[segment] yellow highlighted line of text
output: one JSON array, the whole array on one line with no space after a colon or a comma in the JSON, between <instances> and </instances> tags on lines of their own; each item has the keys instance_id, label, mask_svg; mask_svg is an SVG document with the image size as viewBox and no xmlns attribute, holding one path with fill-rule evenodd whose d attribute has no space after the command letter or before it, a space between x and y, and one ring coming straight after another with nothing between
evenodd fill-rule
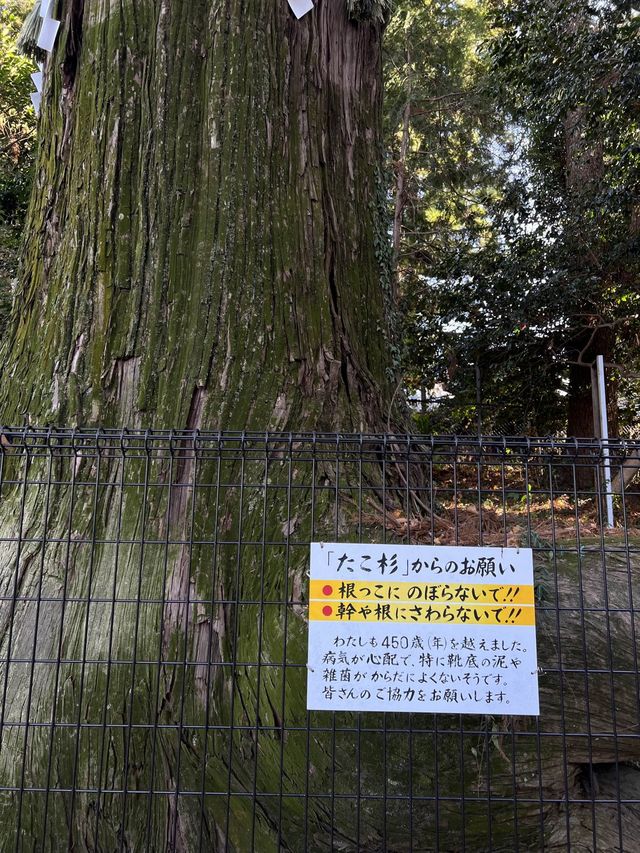
<instances>
[{"instance_id":1,"label":"yellow highlighted line of text","mask_svg":"<svg viewBox=\"0 0 640 853\"><path fill-rule=\"evenodd\" d=\"M379 581L364 582L360 581L312 580L310 584L310 600L325 601L360 602L366 601L371 603L386 602L397 602L417 604L432 603L463 603L470 606L475 604L510 605L534 605L534 589L533 585L469 584L456 583L444 584Z\"/></svg>"},{"instance_id":2,"label":"yellow highlighted line of text","mask_svg":"<svg viewBox=\"0 0 640 853\"><path fill-rule=\"evenodd\" d=\"M508 626L530 626L535 624L535 607L517 604L505 606L487 604L399 603L361 601L357 602L325 601L311 601L309 607L309 619L313 621L334 622L352 622L422 624L444 625L453 624Z\"/></svg>"}]
</instances>

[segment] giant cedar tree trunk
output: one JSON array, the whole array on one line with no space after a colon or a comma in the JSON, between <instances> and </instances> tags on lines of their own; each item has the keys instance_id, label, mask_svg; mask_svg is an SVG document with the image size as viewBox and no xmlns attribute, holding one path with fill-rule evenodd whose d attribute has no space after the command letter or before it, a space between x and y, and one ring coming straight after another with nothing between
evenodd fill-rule
<instances>
[{"instance_id":1,"label":"giant cedar tree trunk","mask_svg":"<svg viewBox=\"0 0 640 853\"><path fill-rule=\"evenodd\" d=\"M312 14L296 22L285 0L190 0L126 2L68 0L60 5L66 26L47 69L41 141L24 268L2 391L5 423L28 415L37 422L231 428L378 428L388 419L389 353L379 262L385 228L378 218L381 104L380 23L349 21L344 0L324 0Z\"/></svg>"},{"instance_id":2,"label":"giant cedar tree trunk","mask_svg":"<svg viewBox=\"0 0 640 853\"><path fill-rule=\"evenodd\" d=\"M3 360L2 421L156 428L383 431L389 421L394 382L386 311L389 255L381 177L381 24L377 2L351 20L345 0L324 0L298 22L284 0L65 0L52 7L64 20L55 53L47 63L38 159L22 276ZM141 662L156 658L174 659L183 645L191 660L252 661L282 657L283 607L265 608L262 621L232 637L237 610L173 604L136 611L136 598L187 600L206 595L216 577L215 597L258 599L264 591L251 554L230 546L217 552L176 544L160 559L156 549L139 545L75 547L75 540L185 540L201 531L227 540L282 541L283 501L245 500L240 488L197 508L188 487L215 474L193 459L181 458L156 473L167 488L144 491L123 486L124 469L111 459L66 471L74 485L2 493L6 539L29 529L54 542L34 547L3 542L0 568L3 593L33 590L54 602L45 607L3 603L2 636L4 658L38 658L105 661L105 667L64 664L59 678L35 666L31 684L15 665L3 667L3 722L30 718L27 750L21 729L3 728L0 769L3 784L88 790L186 787L211 791L273 789L281 748L278 709L284 672L271 669L263 680L260 722L275 731L260 740L260 773L254 781L244 768L254 742L239 730L227 738L194 731L182 751L161 726L174 724L186 702L188 719L224 727L244 720L243 709L255 703L256 681L185 666L184 676ZM279 811L273 798L260 803L255 827L249 799L140 798L104 794L2 799L2 826L19 827L25 849L123 850L275 849L279 823L282 849L300 849L302 805L292 800ZM263 584L276 601L301 582L305 556L284 566L282 547L264 556ZM73 720L105 720L115 727L107 739L74 735ZM304 669L286 688L292 714L304 709ZM311 822L328 844L327 816L322 801L309 809ZM148 729L120 738L118 726L137 722L154 725L158 741L150 748ZM129 601L114 608L64 605L89 596ZM297 480L300 526L308 529L306 483ZM75 483L85 477L108 484L89 499ZM321 751L311 758L321 779L330 779L329 755ZM242 473L231 465L222 471L222 482L240 482ZM298 617L295 649L304 650L306 624ZM139 665L106 667L106 660L133 658ZM299 790L307 770L302 755L295 774ZM13 849L15 839L8 832L0 846ZM269 483L287 475L274 466ZM53 481L66 479L56 462ZM134 480L146 471L133 462Z\"/></svg>"}]
</instances>

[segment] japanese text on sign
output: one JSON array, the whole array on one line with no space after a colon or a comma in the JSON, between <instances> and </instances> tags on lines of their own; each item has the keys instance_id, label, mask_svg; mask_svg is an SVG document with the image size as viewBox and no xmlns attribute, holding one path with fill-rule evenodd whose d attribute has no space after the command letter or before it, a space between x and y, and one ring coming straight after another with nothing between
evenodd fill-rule
<instances>
[{"instance_id":1,"label":"japanese text on sign","mask_svg":"<svg viewBox=\"0 0 640 853\"><path fill-rule=\"evenodd\" d=\"M527 549L314 543L311 547L311 575L309 603L308 709L325 710L478 713L512 715L539 714L532 553Z\"/></svg>"}]
</instances>

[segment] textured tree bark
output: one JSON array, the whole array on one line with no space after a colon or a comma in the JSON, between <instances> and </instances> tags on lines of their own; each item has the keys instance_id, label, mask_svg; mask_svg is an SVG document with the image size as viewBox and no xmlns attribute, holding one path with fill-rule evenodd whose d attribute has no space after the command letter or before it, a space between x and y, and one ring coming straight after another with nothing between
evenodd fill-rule
<instances>
[{"instance_id":1,"label":"textured tree bark","mask_svg":"<svg viewBox=\"0 0 640 853\"><path fill-rule=\"evenodd\" d=\"M63 6L65 28L48 67L36 187L29 220L24 270L7 357L2 410L6 423L27 416L38 421L184 427L373 429L386 423L392 391L380 248L386 225L380 221L381 23L349 20L343 0L326 0L310 15L297 22L285 2L225 0L159 3L68 0Z\"/></svg>"},{"instance_id":2,"label":"textured tree bark","mask_svg":"<svg viewBox=\"0 0 640 853\"><path fill-rule=\"evenodd\" d=\"M197 429L382 431L398 417L391 410L396 382L389 325L390 253L381 176L381 4L325 0L298 22L284 0L67 0L54 6L63 22L55 53L47 63L40 148L20 285L4 353L0 411L4 422ZM237 636L238 598L258 600L264 592L251 555L232 541L281 541L289 507L279 497L268 507L231 487L206 506L196 506L194 483L216 480L210 464L178 456L157 472L162 489L129 489L115 460L81 461L64 475L54 464L52 488L4 488L1 586L6 596L34 593L57 603L41 608L22 600L2 603L2 654L7 658L79 661L57 668L33 666L31 681L14 665L3 664L0 776L10 787L59 788L66 793L4 798L0 811L25 848L91 850L300 850L302 807L297 799L278 809L275 799L259 798L254 812L248 797L131 796L133 789L227 791L276 790L283 724L276 711L286 688L292 714L304 712L304 671L284 687L282 670L268 670L261 688L250 669L241 679L234 663L282 656L286 606L265 607L262 621ZM283 562L282 548L267 552L261 576L276 601L302 582L305 558ZM260 740L260 774L253 780L244 765L258 745L239 727L263 693L259 722L274 729ZM324 802L310 807L309 819L321 850L342 828L329 829ZM204 738L199 728L177 743L174 730L186 704L188 719L231 732ZM219 553L185 544L199 529L222 540ZM330 778L329 751L312 745L312 760L320 779ZM165 560L142 543L155 537L184 543L167 546ZM107 740L79 727L80 720L113 725ZM26 529L53 543L24 547L15 541ZM75 482L93 476L107 485L90 496ZM188 601L208 596L228 601L204 611ZM226 465L221 482L242 483L243 470ZM77 606L78 600L115 597L123 604ZM132 462L131 475L141 483L150 472L143 463ZM304 649L304 619L293 624L297 648ZM153 723L156 738L151 749L149 729L130 729L135 722ZM181 657L199 666L152 665ZM268 472L286 491L286 469ZM142 597L166 604L142 609L133 603ZM296 496L307 506L306 481L298 480ZM124 539L137 543L114 548L94 543ZM304 751L292 772L301 788ZM3 722L29 720L27 732ZM109 667L111 660L140 663ZM300 528L310 524L300 508Z\"/></svg>"}]
</instances>

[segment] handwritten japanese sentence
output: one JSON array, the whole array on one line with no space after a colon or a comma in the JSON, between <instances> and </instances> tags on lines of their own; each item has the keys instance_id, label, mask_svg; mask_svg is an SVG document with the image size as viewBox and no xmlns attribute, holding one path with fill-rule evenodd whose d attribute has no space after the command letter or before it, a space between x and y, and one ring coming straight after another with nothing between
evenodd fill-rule
<instances>
[{"instance_id":1,"label":"handwritten japanese sentence","mask_svg":"<svg viewBox=\"0 0 640 853\"><path fill-rule=\"evenodd\" d=\"M526 714L539 714L532 555L529 549L514 549L314 543L311 547L311 575L309 601L308 709L327 710Z\"/></svg>"}]
</instances>

